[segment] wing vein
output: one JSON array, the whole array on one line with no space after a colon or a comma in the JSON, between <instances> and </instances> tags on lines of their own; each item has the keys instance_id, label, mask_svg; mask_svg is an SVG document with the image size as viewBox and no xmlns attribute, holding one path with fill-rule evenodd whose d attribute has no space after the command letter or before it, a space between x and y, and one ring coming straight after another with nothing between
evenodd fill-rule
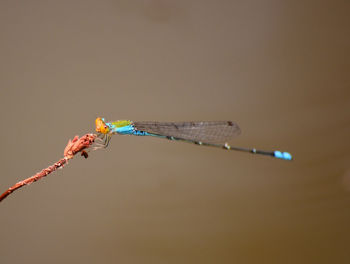
<instances>
[{"instance_id":1,"label":"wing vein","mask_svg":"<svg viewBox=\"0 0 350 264\"><path fill-rule=\"evenodd\" d=\"M198 141L210 143L223 143L239 135L241 131L239 127L235 122L229 121L207 121L185 122L166 122L144 121L134 122L133 125L137 130L159 135L166 136L174 137L187 140Z\"/></svg>"}]
</instances>

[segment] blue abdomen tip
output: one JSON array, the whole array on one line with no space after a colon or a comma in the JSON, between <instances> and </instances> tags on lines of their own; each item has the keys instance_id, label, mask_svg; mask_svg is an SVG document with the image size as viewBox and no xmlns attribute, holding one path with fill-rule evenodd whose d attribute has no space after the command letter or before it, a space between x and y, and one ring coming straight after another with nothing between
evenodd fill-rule
<instances>
[{"instance_id":1,"label":"blue abdomen tip","mask_svg":"<svg viewBox=\"0 0 350 264\"><path fill-rule=\"evenodd\" d=\"M274 151L274 157L286 160L292 160L292 155L289 153L288 152Z\"/></svg>"}]
</instances>

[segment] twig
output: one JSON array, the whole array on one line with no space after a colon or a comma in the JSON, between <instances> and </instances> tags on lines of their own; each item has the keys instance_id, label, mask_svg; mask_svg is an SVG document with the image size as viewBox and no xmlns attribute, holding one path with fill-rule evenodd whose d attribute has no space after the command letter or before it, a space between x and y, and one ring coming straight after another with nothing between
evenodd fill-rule
<instances>
[{"instance_id":1,"label":"twig","mask_svg":"<svg viewBox=\"0 0 350 264\"><path fill-rule=\"evenodd\" d=\"M71 159L78 153L81 152L81 155L87 158L88 156L85 150L91 146L94 142L97 136L98 135L92 134L87 134L81 137L75 136L73 140L70 140L64 150L64 158L55 163L47 168L44 169L31 177L16 183L16 184L11 187L0 196L0 202L13 192L18 189L26 185L28 185L39 180L44 177L62 167Z\"/></svg>"}]
</instances>

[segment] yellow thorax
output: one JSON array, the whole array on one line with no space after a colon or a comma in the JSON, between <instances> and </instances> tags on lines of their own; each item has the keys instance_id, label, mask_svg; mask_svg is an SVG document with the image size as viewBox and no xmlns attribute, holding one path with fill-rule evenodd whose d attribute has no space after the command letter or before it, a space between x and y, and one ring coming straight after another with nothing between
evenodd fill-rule
<instances>
[{"instance_id":1,"label":"yellow thorax","mask_svg":"<svg viewBox=\"0 0 350 264\"><path fill-rule=\"evenodd\" d=\"M132 124L133 123L129 120L120 120L112 122L111 123L112 125L118 128L118 127L122 127L127 126Z\"/></svg>"}]
</instances>

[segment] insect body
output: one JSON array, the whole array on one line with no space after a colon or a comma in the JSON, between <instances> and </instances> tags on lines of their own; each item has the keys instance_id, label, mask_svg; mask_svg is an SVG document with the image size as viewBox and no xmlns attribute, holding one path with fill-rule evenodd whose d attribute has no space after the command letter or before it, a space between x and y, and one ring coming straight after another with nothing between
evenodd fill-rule
<instances>
[{"instance_id":1,"label":"insect body","mask_svg":"<svg viewBox=\"0 0 350 264\"><path fill-rule=\"evenodd\" d=\"M110 122L106 122L104 118L98 117L95 122L96 128L96 132L98 132L102 141L99 147L107 147L113 134L144 136L150 136L172 140L182 141L192 143L199 145L209 146L232 150L248 152L254 154L259 154L266 155L286 160L291 160L292 158L291 154L287 152L275 151L268 151L258 150L254 148L248 148L234 147L225 142L242 133L239 127L235 122L229 121L215 121L165 122L145 121L135 122L128 120L121 120Z\"/></svg>"}]
</instances>

